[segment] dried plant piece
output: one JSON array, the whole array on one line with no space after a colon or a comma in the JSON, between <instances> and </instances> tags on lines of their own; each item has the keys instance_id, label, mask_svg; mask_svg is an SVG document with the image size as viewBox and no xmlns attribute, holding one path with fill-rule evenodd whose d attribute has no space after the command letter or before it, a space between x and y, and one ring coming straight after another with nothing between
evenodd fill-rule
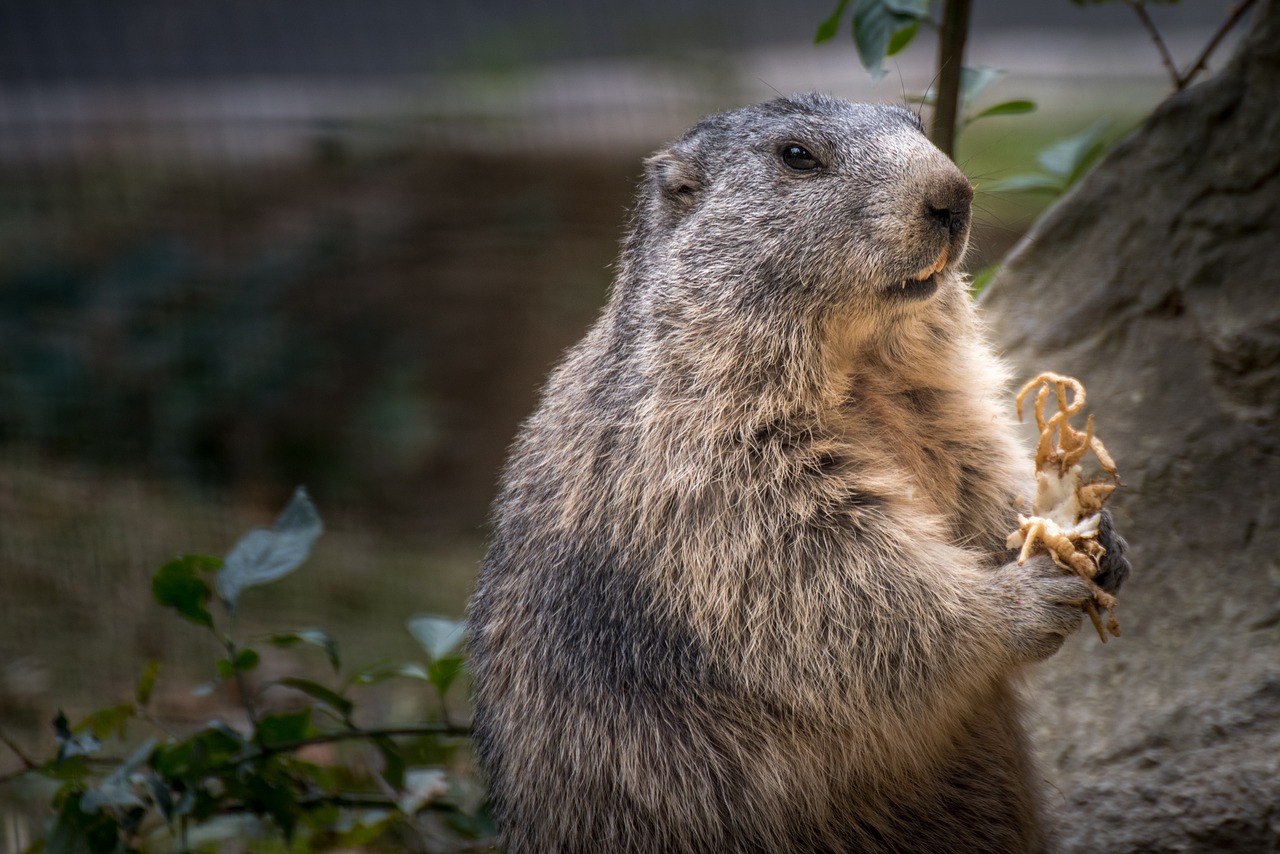
<instances>
[{"instance_id":1,"label":"dried plant piece","mask_svg":"<svg viewBox=\"0 0 1280 854\"><path fill-rule=\"evenodd\" d=\"M1083 409L1086 399L1085 387L1075 378L1044 372L1022 387L1016 398L1016 411L1021 422L1025 398L1036 388L1034 414L1040 433L1035 460L1037 488L1031 516L1019 515L1019 528L1007 537L1008 548L1019 548L1019 564L1040 550L1049 554L1057 565L1086 579L1092 587L1093 597L1084 607L1103 642L1121 632L1114 614L1117 599L1093 582L1106 549L1097 540L1103 504L1119 484L1115 463L1095 433L1092 415L1087 418L1083 432L1072 426L1069 420ZM1092 450L1104 475L1102 479L1084 482L1081 461ZM1045 408L1052 394L1057 407L1052 417L1045 417ZM1109 615L1105 625L1101 617L1104 611Z\"/></svg>"}]
</instances>

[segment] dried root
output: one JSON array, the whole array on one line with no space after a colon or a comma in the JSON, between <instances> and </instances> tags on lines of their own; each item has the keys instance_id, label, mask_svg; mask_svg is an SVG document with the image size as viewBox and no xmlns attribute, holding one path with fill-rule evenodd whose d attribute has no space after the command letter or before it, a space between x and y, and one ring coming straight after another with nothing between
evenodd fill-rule
<instances>
[{"instance_id":1,"label":"dried root","mask_svg":"<svg viewBox=\"0 0 1280 854\"><path fill-rule=\"evenodd\" d=\"M1106 549L1097 541L1101 508L1118 484L1115 463L1094 432L1092 415L1088 417L1083 432L1072 427L1069 419L1081 411L1087 398L1082 383L1071 377L1044 372L1024 386L1015 398L1018 417L1022 420L1024 399L1039 386L1033 409L1040 435L1035 458L1037 489L1031 516L1019 516L1019 529L1008 536L1008 548L1020 548L1019 563L1041 550L1049 554L1057 565L1089 581L1094 596L1084 607L1103 642L1121 632L1114 614L1117 599L1093 582ZM1089 450L1093 452L1105 476L1100 480L1083 483L1081 462ZM1057 411L1046 419L1044 408L1051 394L1056 396ZM1108 618L1104 625L1101 613L1105 612Z\"/></svg>"}]
</instances>

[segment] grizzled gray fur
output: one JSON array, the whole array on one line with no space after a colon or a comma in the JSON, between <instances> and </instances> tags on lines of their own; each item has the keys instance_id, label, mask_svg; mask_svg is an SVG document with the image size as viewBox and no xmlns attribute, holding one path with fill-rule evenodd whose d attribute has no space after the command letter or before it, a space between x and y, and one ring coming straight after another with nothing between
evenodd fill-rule
<instances>
[{"instance_id":1,"label":"grizzled gray fur","mask_svg":"<svg viewBox=\"0 0 1280 854\"><path fill-rule=\"evenodd\" d=\"M1003 370L984 343L958 267L968 240L972 189L959 170L927 141L911 111L805 95L713 116L649 160L610 301L598 322L557 368L513 448L495 511L492 544L470 609L477 745L509 852L757 853L762 852L1042 851L1036 774L1029 761L1012 681L1021 668L1052 655L1079 624L1087 585L1040 556L1017 566L1003 543L1031 486L1032 463L1010 436ZM1110 535L1116 586L1122 578L1119 538Z\"/></svg>"}]
</instances>

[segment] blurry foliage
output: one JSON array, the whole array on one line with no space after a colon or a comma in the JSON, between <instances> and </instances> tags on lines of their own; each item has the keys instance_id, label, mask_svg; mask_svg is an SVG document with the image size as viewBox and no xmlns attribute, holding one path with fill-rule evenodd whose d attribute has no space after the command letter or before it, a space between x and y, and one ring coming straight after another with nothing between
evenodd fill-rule
<instances>
[{"instance_id":1,"label":"blurry foliage","mask_svg":"<svg viewBox=\"0 0 1280 854\"><path fill-rule=\"evenodd\" d=\"M314 164L215 165L201 173L158 163L153 172L109 163L44 166L30 174L0 170L0 444L199 484L277 492L304 480L340 507L357 507L386 521L474 532L484 514L502 452L555 353L580 334L606 288L634 157L621 153L605 158L476 155L466 171L432 151L362 154L319 142Z\"/></svg>"},{"instance_id":2,"label":"blurry foliage","mask_svg":"<svg viewBox=\"0 0 1280 854\"><path fill-rule=\"evenodd\" d=\"M385 661L344 673L338 641L319 629L279 631L245 641L237 635L236 612L242 590L279 580L300 567L323 528L307 493L299 489L271 528L249 531L223 559L191 554L171 560L152 577L153 599L207 632L223 654L214 663L215 678L195 691L201 696L224 695L232 704L194 732L176 734L149 712L159 676L156 663L142 670L131 701L104 706L73 725L60 712L53 723L57 752L49 759L35 760L8 737L0 737L24 767L1 781L12 786L44 780L50 812L44 834L26 850L51 854L102 854L157 851L226 851L231 842L248 851L321 851L350 849L440 852L490 850L494 827L467 754L468 729L451 722L445 698L463 671L463 623L431 615L414 618L407 627L421 645L422 661L403 663ZM407 725L370 726L359 723L355 689L392 679L416 679L430 685L440 702L439 719ZM259 675L263 647L320 649L329 668L327 676ZM124 759L103 758L104 742L133 745ZM140 743L129 739L130 729L141 722L153 733Z\"/></svg>"},{"instance_id":3,"label":"blurry foliage","mask_svg":"<svg viewBox=\"0 0 1280 854\"><path fill-rule=\"evenodd\" d=\"M302 396L329 383L336 341L322 339L316 327L289 321L288 300L299 298L298 285L342 260L341 240L322 232L294 253L263 254L238 269L216 270L217 264L181 235L162 233L140 237L99 267L55 261L10 273L0 290L0 440L29 440L49 449L114 462L144 460L168 474L206 477L231 475L247 464L265 463L269 474L300 459L338 466L341 447L336 421L293 424L288 417ZM403 387L374 384L365 406L376 411ZM249 459L235 460L237 440L266 446L248 449Z\"/></svg>"},{"instance_id":4,"label":"blurry foliage","mask_svg":"<svg viewBox=\"0 0 1280 854\"><path fill-rule=\"evenodd\" d=\"M1112 140L1107 136L1108 124L1100 120L1078 134L1062 139L1040 152L1037 158L1041 171L1030 173L1016 174L984 185L983 190L987 192L1038 191L1048 193L1055 197L1064 193L1084 176L1109 147Z\"/></svg>"}]
</instances>

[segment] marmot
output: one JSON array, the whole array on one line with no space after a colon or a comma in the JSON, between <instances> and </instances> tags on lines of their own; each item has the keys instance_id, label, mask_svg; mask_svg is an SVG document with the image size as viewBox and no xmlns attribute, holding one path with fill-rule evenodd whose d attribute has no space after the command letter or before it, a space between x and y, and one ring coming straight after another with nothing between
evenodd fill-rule
<instances>
[{"instance_id":1,"label":"marmot","mask_svg":"<svg viewBox=\"0 0 1280 854\"><path fill-rule=\"evenodd\" d=\"M1004 545L1033 469L1006 425L1002 367L983 342L959 265L969 236L971 186L956 166L929 143L911 110L805 94L709 117L648 161L609 303L599 320L556 370L513 447L494 512L492 541L470 608L476 747L509 852L677 852L1034 851L1046 845L1037 817L1037 788L1010 680L1021 667L1051 655L1079 625L1087 584L1040 556L1019 567ZM1104 584L1118 584L1120 547L1107 526L1113 564Z\"/></svg>"}]
</instances>

